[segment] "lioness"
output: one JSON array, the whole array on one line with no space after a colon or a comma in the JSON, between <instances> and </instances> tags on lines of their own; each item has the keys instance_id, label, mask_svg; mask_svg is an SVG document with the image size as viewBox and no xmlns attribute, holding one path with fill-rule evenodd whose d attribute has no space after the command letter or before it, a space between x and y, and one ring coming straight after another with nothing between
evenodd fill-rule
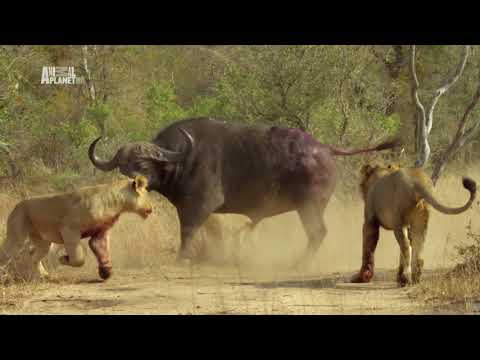
<instances>
[{"instance_id":1,"label":"lioness","mask_svg":"<svg viewBox=\"0 0 480 360\"><path fill-rule=\"evenodd\" d=\"M389 230L393 230L400 247L400 263L397 276L397 281L401 287L412 282L417 283L420 279L424 262L422 257L422 253L429 220L428 203L439 211L446 214L459 214L469 209L476 196L476 183L471 179L463 177L463 185L470 193L470 198L464 206L457 208L451 208L441 205L432 195L433 184L428 176L420 168L401 168L395 165L383 166L364 165L361 170L362 180L360 186L365 205L364 212L362 266L360 272L352 278L351 282L369 282L373 276L374 270L374 253L379 237L379 227ZM413 257L413 275L412 270L412 255ZM408 239L405 233L408 229Z\"/></svg>"},{"instance_id":2,"label":"lioness","mask_svg":"<svg viewBox=\"0 0 480 360\"><path fill-rule=\"evenodd\" d=\"M98 260L100 278L105 279L110 278L112 271L112 266L109 253L109 231L123 212L133 212L146 219L153 209L146 190L148 183L146 177L138 176L133 180L124 180L111 184L86 187L67 193L39 196L21 201L10 214L7 223L7 238L0 251L0 266L4 265L19 252L29 236L34 246L32 257L34 277L42 277L48 274L40 261L48 254L51 243L61 244L65 246L67 255L59 258L59 262L64 265L79 267L84 264L85 254L80 242L82 238L90 237L89 246Z\"/></svg>"}]
</instances>

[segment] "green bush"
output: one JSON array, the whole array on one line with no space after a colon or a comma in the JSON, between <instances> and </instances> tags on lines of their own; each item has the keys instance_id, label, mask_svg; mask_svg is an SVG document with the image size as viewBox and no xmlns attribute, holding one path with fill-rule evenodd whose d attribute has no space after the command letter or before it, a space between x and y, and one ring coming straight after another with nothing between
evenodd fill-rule
<instances>
[{"instance_id":1,"label":"green bush","mask_svg":"<svg viewBox=\"0 0 480 360\"><path fill-rule=\"evenodd\" d=\"M173 85L167 82L155 82L147 91L146 98L147 96L147 112L149 120L149 127L155 129L160 129L171 123L186 117L189 113L181 107L178 102Z\"/></svg>"},{"instance_id":2,"label":"green bush","mask_svg":"<svg viewBox=\"0 0 480 360\"><path fill-rule=\"evenodd\" d=\"M76 124L69 122L64 122L54 129L55 132L62 141L73 150L80 148L90 143L93 137L95 137L98 133L98 132L94 125L87 119L83 118L80 122Z\"/></svg>"},{"instance_id":3,"label":"green bush","mask_svg":"<svg viewBox=\"0 0 480 360\"><path fill-rule=\"evenodd\" d=\"M96 103L96 104L89 106L86 112L85 120L92 123L97 125L101 129L107 129L108 127L107 125L112 116L112 110L108 104L104 103Z\"/></svg>"}]
</instances>

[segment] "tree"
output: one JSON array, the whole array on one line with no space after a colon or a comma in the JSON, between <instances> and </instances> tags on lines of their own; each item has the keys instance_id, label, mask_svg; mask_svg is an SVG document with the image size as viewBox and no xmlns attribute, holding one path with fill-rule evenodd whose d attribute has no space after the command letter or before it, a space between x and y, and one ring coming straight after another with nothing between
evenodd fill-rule
<instances>
[{"instance_id":1,"label":"tree","mask_svg":"<svg viewBox=\"0 0 480 360\"><path fill-rule=\"evenodd\" d=\"M445 79L439 87L434 90L431 101L425 106L421 101L419 95L420 84L418 79L416 67L416 46L412 44L411 49L410 65L411 79L411 95L417 109L417 123L416 140L417 158L415 162L415 167L424 167L428 162L431 150L428 140L433 124L433 113L440 97L446 93L458 80L464 71L470 51L470 45L464 46L462 51L461 58L453 74Z\"/></svg>"},{"instance_id":2,"label":"tree","mask_svg":"<svg viewBox=\"0 0 480 360\"><path fill-rule=\"evenodd\" d=\"M7 157L7 161L9 168L10 169L9 174L1 176L0 175L0 179L2 179L15 178L21 174L21 173L16 164L13 158L9 148L9 144L8 144L4 142L0 141L0 150L5 153L6 157Z\"/></svg>"},{"instance_id":3,"label":"tree","mask_svg":"<svg viewBox=\"0 0 480 360\"><path fill-rule=\"evenodd\" d=\"M450 144L443 152L434 165L432 176L432 180L435 185L436 183L443 172L449 160L456 154L466 145L472 141L477 133L480 126L480 119L474 120L469 122L470 116L480 100L480 65L478 71L478 81L476 90L470 102L466 108L458 124L457 130Z\"/></svg>"},{"instance_id":4,"label":"tree","mask_svg":"<svg viewBox=\"0 0 480 360\"><path fill-rule=\"evenodd\" d=\"M402 45L392 45L387 47L387 50L383 52L379 52L378 46L371 46L371 50L375 57L384 65L388 78L388 85L385 96L388 101L386 109L385 108L386 115L390 115L398 111L398 106L401 99L398 92L398 85L396 84L404 67L408 62L408 57L407 53Z\"/></svg>"},{"instance_id":5,"label":"tree","mask_svg":"<svg viewBox=\"0 0 480 360\"><path fill-rule=\"evenodd\" d=\"M269 46L251 46L237 49L236 62L229 62L226 67L226 77L221 85L221 90L238 108L242 117L252 121L259 119L270 122L284 123L303 129L311 129L312 112L317 104L328 95L331 77L328 70L332 65L332 59L331 54L335 47L319 46Z\"/></svg>"}]
</instances>

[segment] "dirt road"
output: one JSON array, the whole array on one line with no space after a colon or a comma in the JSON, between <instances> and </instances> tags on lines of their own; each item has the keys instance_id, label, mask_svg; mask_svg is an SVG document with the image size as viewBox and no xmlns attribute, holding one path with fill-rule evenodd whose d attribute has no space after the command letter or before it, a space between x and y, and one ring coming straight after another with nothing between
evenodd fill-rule
<instances>
[{"instance_id":1,"label":"dirt road","mask_svg":"<svg viewBox=\"0 0 480 360\"><path fill-rule=\"evenodd\" d=\"M246 273L233 269L204 268L196 267L190 269L173 266L169 266L155 271L119 271L107 282L98 281L94 273L82 273L66 272L60 277L38 285L33 293L14 308L0 309L5 314L415 314L436 313L433 309L412 300L408 295L408 289L398 289L394 282L394 275L391 271L378 274L376 282L369 284L349 284L346 277L352 274L313 274L305 275L290 273Z\"/></svg>"}]
</instances>

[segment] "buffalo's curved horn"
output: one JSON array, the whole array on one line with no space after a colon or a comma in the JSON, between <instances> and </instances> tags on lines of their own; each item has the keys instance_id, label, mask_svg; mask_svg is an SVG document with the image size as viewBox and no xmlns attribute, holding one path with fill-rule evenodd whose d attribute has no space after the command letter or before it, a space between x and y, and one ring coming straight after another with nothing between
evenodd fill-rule
<instances>
[{"instance_id":1,"label":"buffalo's curved horn","mask_svg":"<svg viewBox=\"0 0 480 360\"><path fill-rule=\"evenodd\" d=\"M195 142L193 138L187 131L182 128L178 128L180 132L184 135L187 141L187 150L179 152L178 151L174 151L159 147L161 153L161 157L167 162L180 162L184 160L188 156L195 146ZM155 156L157 157L149 156L159 161L159 156Z\"/></svg>"},{"instance_id":2,"label":"buffalo's curved horn","mask_svg":"<svg viewBox=\"0 0 480 360\"><path fill-rule=\"evenodd\" d=\"M118 163L116 155L112 160L108 161L103 160L99 158L95 155L95 149L96 143L103 137L101 136L99 137L93 141L89 148L88 154L91 161L95 167L103 171L111 171L118 167Z\"/></svg>"}]
</instances>

